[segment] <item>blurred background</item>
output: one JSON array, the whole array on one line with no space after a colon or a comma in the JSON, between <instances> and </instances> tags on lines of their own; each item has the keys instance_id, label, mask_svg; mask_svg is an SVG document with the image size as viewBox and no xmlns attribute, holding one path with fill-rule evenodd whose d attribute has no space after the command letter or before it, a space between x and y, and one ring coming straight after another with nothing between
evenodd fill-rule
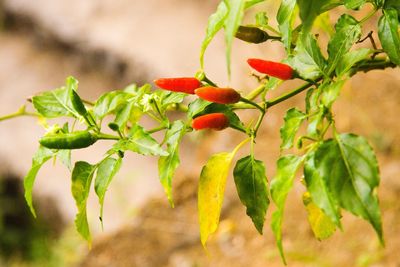
<instances>
[{"instance_id":1,"label":"blurred background","mask_svg":"<svg viewBox=\"0 0 400 267\"><path fill-rule=\"evenodd\" d=\"M181 146L181 166L178 170L174 182L176 209L170 208L157 177L157 159L127 153L121 170L114 179L107 193L104 210L104 231L100 229L98 200L92 191L88 204L88 218L94 238L91 250L76 232L73 225L76 209L70 190L70 172L62 165L48 163L39 172L34 190L35 204L39 215L37 221L32 218L23 199L22 179L30 168L31 158L38 146L37 141L44 131L32 117L0 122L0 266L117 266L283 266L269 226L271 210L269 211L263 237L259 236L238 200L233 181L229 178L219 230L209 244L209 258L201 247L198 232L196 194L198 177L201 167L212 153L230 150L243 139L242 135L231 130L186 138ZM93 100L108 90L119 89L131 83L143 84L159 77L178 76L191 76L199 69L198 57L208 17L216 8L218 0L155 0L139 1L117 0L34 0L1 0L0 8L0 116L14 112L32 95L61 86L70 74L79 80L79 92L85 99ZM371 227L359 218L344 213L344 231L323 242L317 241L310 230L302 203L303 187L298 181L288 200L283 232L289 266L400 266L398 255L400 244L400 128L398 121L400 110L400 69L389 69L356 75L347 83L335 108L337 125L341 132L353 132L367 137L377 152L382 180L379 192L381 202L386 248L381 247ZM223 36L218 35L206 52L206 71L209 77L220 84L237 88L243 92L249 91L257 85L245 61L248 57L262 57L279 61L284 55L280 44L270 43L251 45L235 40L233 50L232 80L227 80ZM279 155L279 131L286 109L294 105L303 108L303 94L274 108L268 113L256 145L256 157L265 162L269 179L275 174L275 162ZM84 160L93 163L98 162L110 146L109 142L101 142L87 150L73 152L73 161ZM268 1L251 10L244 22L253 23L254 12L266 9L268 14L276 14L278 1ZM273 93L277 95L297 85L297 80L286 83ZM253 112L244 112L239 114L244 121L252 120Z\"/></svg>"}]
</instances>

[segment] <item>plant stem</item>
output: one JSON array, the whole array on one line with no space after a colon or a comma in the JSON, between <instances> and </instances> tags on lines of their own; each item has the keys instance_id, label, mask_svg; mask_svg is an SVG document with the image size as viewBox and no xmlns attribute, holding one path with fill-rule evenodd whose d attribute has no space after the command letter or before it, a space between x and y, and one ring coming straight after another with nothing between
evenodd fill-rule
<instances>
[{"instance_id":1,"label":"plant stem","mask_svg":"<svg viewBox=\"0 0 400 267\"><path fill-rule=\"evenodd\" d=\"M254 128L252 136L253 136L253 138L254 140L257 135L257 133L265 116L266 112L267 111L263 111L260 115L256 124Z\"/></svg>"},{"instance_id":2,"label":"plant stem","mask_svg":"<svg viewBox=\"0 0 400 267\"><path fill-rule=\"evenodd\" d=\"M262 27L264 28L271 31L272 32L278 35L280 35L280 32L271 26L270 25L266 25Z\"/></svg>"},{"instance_id":3,"label":"plant stem","mask_svg":"<svg viewBox=\"0 0 400 267\"><path fill-rule=\"evenodd\" d=\"M97 135L98 139L107 140L119 140L122 139L118 136L108 134L102 133L100 133Z\"/></svg>"},{"instance_id":4,"label":"plant stem","mask_svg":"<svg viewBox=\"0 0 400 267\"><path fill-rule=\"evenodd\" d=\"M147 131L147 132L151 134L162 130L166 129L168 128L164 126L160 126L155 128L154 128Z\"/></svg>"},{"instance_id":5,"label":"plant stem","mask_svg":"<svg viewBox=\"0 0 400 267\"><path fill-rule=\"evenodd\" d=\"M41 116L37 113L32 113L24 111L20 112L22 111L17 111L17 112L2 116L1 118L0 116L0 121L2 121L18 117L23 116L30 116L37 117Z\"/></svg>"},{"instance_id":6,"label":"plant stem","mask_svg":"<svg viewBox=\"0 0 400 267\"><path fill-rule=\"evenodd\" d=\"M265 88L265 84L262 84L248 94L245 98L249 100L253 100L259 96L264 90Z\"/></svg>"},{"instance_id":7,"label":"plant stem","mask_svg":"<svg viewBox=\"0 0 400 267\"><path fill-rule=\"evenodd\" d=\"M397 65L386 59L375 59L373 60L369 60L363 61L354 68L356 71L354 72L367 72L373 70L390 68L394 68L398 66Z\"/></svg>"},{"instance_id":8,"label":"plant stem","mask_svg":"<svg viewBox=\"0 0 400 267\"><path fill-rule=\"evenodd\" d=\"M241 97L240 101L251 105L255 107L261 111L262 112L264 112L264 108L261 107L261 106L254 102L245 98Z\"/></svg>"},{"instance_id":9,"label":"plant stem","mask_svg":"<svg viewBox=\"0 0 400 267\"><path fill-rule=\"evenodd\" d=\"M302 92L310 87L320 80L321 79L317 79L314 83L309 82L283 95L272 100L266 102L266 109L267 109L280 103Z\"/></svg>"}]
</instances>

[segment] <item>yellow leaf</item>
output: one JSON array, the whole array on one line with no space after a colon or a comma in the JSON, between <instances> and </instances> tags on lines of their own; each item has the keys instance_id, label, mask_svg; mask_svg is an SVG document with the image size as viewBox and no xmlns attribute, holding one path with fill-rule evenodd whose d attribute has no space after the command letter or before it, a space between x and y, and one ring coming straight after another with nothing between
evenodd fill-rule
<instances>
[{"instance_id":1,"label":"yellow leaf","mask_svg":"<svg viewBox=\"0 0 400 267\"><path fill-rule=\"evenodd\" d=\"M219 153L212 156L202 170L199 183L198 196L198 206L201 241L204 247L207 240L210 235L215 232L218 226L225 188L225 187L230 165L232 161L233 155L232 153L222 152L224 153Z\"/></svg>"},{"instance_id":2,"label":"yellow leaf","mask_svg":"<svg viewBox=\"0 0 400 267\"><path fill-rule=\"evenodd\" d=\"M336 228L334 223L312 200L309 192L305 192L303 196L303 201L307 211L308 215L308 220L310 224L312 230L315 236L319 240L323 240L328 238L335 232Z\"/></svg>"},{"instance_id":3,"label":"yellow leaf","mask_svg":"<svg viewBox=\"0 0 400 267\"><path fill-rule=\"evenodd\" d=\"M250 139L246 139L235 148L231 153L225 152L219 153L212 156L211 157L203 168L200 176L198 192L198 212L200 228L200 235L201 241L204 247L210 235L214 233L217 229L219 222L226 182L232 160L237 151Z\"/></svg>"}]
</instances>

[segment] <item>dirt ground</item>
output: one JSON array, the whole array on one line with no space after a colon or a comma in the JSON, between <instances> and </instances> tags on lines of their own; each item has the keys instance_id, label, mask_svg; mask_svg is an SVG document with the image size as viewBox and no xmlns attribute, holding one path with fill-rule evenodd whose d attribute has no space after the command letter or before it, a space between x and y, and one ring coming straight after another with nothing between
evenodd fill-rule
<instances>
[{"instance_id":1,"label":"dirt ground","mask_svg":"<svg viewBox=\"0 0 400 267\"><path fill-rule=\"evenodd\" d=\"M213 10L215 1L187 1L169 0L160 5L160 1L150 1L145 5L123 1L63 1L41 0L34 5L28 0L4 0L7 8L35 22L36 31L7 31L0 33L0 114L10 113L16 109L28 95L62 85L66 76L73 74L79 79L83 95L89 98L96 97L106 90L122 87L131 81L151 80L155 77L181 74L191 75L197 68L198 46L202 38L207 17ZM156 160L130 155L109 191L105 203L105 217L106 232L101 233L97 219L98 202L93 196L89 202L89 218L95 237L92 249L86 252L80 267L169 266L183 267L190 266L282 266L269 225L273 207L269 210L263 237L259 236L239 202L231 176L228 183L219 230L209 243L208 255L201 246L198 233L196 195L198 174L209 155L215 152L228 151L244 137L229 129L230 135L215 133L202 138L201 146L192 151L200 136L185 139L181 151L182 165L179 169L174 188L176 203L175 210L169 207L157 178ZM287 202L283 235L289 266L399 266L400 228L400 129L398 118L400 111L400 69L358 74L345 86L340 100L335 106L337 126L341 132L353 132L367 137L377 152L382 179L379 194L381 202L386 248L381 247L371 227L361 219L345 214L343 232L338 231L330 240L320 242L314 239L308 225L301 199L304 189L298 180ZM35 142L42 132L35 122L27 117L0 124L0 155L3 163L23 177L30 166L30 158L37 146ZM261 131L256 149L256 157L265 162L269 179L274 176L276 159L279 155L279 130L286 107L293 105L303 108L302 95L281 106L274 107L268 115ZM69 174L62 166L46 167L39 175L35 193L54 196L68 222L73 222L75 207L69 191ZM208 68L218 81L226 79L223 47L218 39L208 54ZM268 49L264 46L248 48L239 43L234 47L240 52L233 61L240 62L249 55L267 55L270 50L275 58L280 58L274 47ZM75 154L74 158L98 161L108 146L103 143L92 150ZM152 13L156 6L158 10L147 31L137 39L137 33L143 26L141 21ZM232 84L249 89L254 83L247 77L245 81L233 79ZM243 64L234 64L234 73L249 73ZM66 16L70 5L81 5L74 16ZM279 94L295 85L290 82L272 94ZM45 39L57 40L58 44L42 45L43 34ZM184 11L172 8L177 2L184 3ZM252 113L240 113L242 118L251 119ZM131 19L130 11L143 16Z\"/></svg>"}]
</instances>

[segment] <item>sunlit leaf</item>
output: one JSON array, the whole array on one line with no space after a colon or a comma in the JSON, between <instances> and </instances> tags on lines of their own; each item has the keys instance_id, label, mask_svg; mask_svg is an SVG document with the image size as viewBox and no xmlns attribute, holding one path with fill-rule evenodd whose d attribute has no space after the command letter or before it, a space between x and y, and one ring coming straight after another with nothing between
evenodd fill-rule
<instances>
[{"instance_id":1,"label":"sunlit leaf","mask_svg":"<svg viewBox=\"0 0 400 267\"><path fill-rule=\"evenodd\" d=\"M103 218L103 210L105 194L113 178L119 170L122 162L121 158L116 159L109 157L102 161L101 161L98 167L95 180L95 186L94 184L95 191L99 199L100 209L100 214L101 222L103 223L102 216Z\"/></svg>"},{"instance_id":2,"label":"sunlit leaf","mask_svg":"<svg viewBox=\"0 0 400 267\"><path fill-rule=\"evenodd\" d=\"M328 45L328 52L329 56L328 60L327 73L329 75L334 71L337 65L342 58L350 49L356 41L360 38L361 34L361 27L357 20L353 17L344 13L339 19L335 26L336 33L332 37Z\"/></svg>"},{"instance_id":3,"label":"sunlit leaf","mask_svg":"<svg viewBox=\"0 0 400 267\"><path fill-rule=\"evenodd\" d=\"M334 196L330 190L326 181L322 176L320 169L316 168L315 161L315 153L311 153L307 158L304 167L304 176L307 188L312 198L315 205L324 211L327 216L340 228L342 227L341 225L340 218L341 218L338 200Z\"/></svg>"},{"instance_id":4,"label":"sunlit leaf","mask_svg":"<svg viewBox=\"0 0 400 267\"><path fill-rule=\"evenodd\" d=\"M95 115L97 119L101 119L105 117L105 116L114 112L121 108L123 105L127 103L127 101L131 96L129 93L121 91L112 91L104 94L97 100L93 108L94 114Z\"/></svg>"},{"instance_id":5,"label":"sunlit leaf","mask_svg":"<svg viewBox=\"0 0 400 267\"><path fill-rule=\"evenodd\" d=\"M52 158L54 156L54 152L51 150L44 147L40 146L36 153L35 154L32 159L32 164L31 168L26 176L25 175L24 181L25 199L34 217L36 217L36 215L35 210L33 206L32 195L33 188L36 177L39 170L45 162Z\"/></svg>"},{"instance_id":6,"label":"sunlit leaf","mask_svg":"<svg viewBox=\"0 0 400 267\"><path fill-rule=\"evenodd\" d=\"M342 88L346 81L347 80L339 80L331 83L327 83L322 85L320 89L322 93L321 99L321 103L326 107L331 108L332 104L335 102L339 95Z\"/></svg>"},{"instance_id":7,"label":"sunlit leaf","mask_svg":"<svg viewBox=\"0 0 400 267\"><path fill-rule=\"evenodd\" d=\"M174 206L173 202L172 193L172 179L176 170L180 163L179 154L179 144L181 139L186 131L186 126L183 121L177 120L171 126L167 131L166 136L167 152L170 154L167 156L162 156L159 158L158 165L159 175L161 183L163 186L171 205Z\"/></svg>"},{"instance_id":8,"label":"sunlit leaf","mask_svg":"<svg viewBox=\"0 0 400 267\"><path fill-rule=\"evenodd\" d=\"M315 236L319 240L323 240L328 238L333 235L336 229L335 225L332 221L319 207L315 205L311 198L310 194L307 191L303 196L303 202L306 208L308 215L308 220L310 224L312 230Z\"/></svg>"},{"instance_id":9,"label":"sunlit leaf","mask_svg":"<svg viewBox=\"0 0 400 267\"><path fill-rule=\"evenodd\" d=\"M384 9L382 17L379 19L378 26L378 33L383 49L388 55L391 61L397 65L400 65L400 38L398 28L399 30L399 24L398 13L394 8Z\"/></svg>"},{"instance_id":10,"label":"sunlit leaf","mask_svg":"<svg viewBox=\"0 0 400 267\"><path fill-rule=\"evenodd\" d=\"M230 76L231 70L231 56L232 42L234 38L238 28L242 20L244 14L245 6L246 1L242 0L225 0L226 3L228 3L229 12L224 23L225 32L226 52L226 57L228 73L228 76Z\"/></svg>"},{"instance_id":11,"label":"sunlit leaf","mask_svg":"<svg viewBox=\"0 0 400 267\"><path fill-rule=\"evenodd\" d=\"M363 5L368 1L364 0L344 0L344 4L347 8L352 9L358 9L362 7L362 5Z\"/></svg>"},{"instance_id":12,"label":"sunlit leaf","mask_svg":"<svg viewBox=\"0 0 400 267\"><path fill-rule=\"evenodd\" d=\"M284 212L284 208L287 196L289 192L292 188L295 175L303 159L300 157L293 155L285 155L280 158L277 163L277 173L271 183L271 196L273 200L277 207L277 209L272 216L271 227L276 239L277 245L279 249L281 257L286 264L282 243L282 224Z\"/></svg>"},{"instance_id":13,"label":"sunlit leaf","mask_svg":"<svg viewBox=\"0 0 400 267\"><path fill-rule=\"evenodd\" d=\"M227 17L228 13L228 8L225 2L221 1L215 13L209 17L208 22L207 30L206 31L206 35L202 43L200 55L200 62L201 68L204 68L204 54L208 46L212 40L219 30L221 30Z\"/></svg>"},{"instance_id":14,"label":"sunlit leaf","mask_svg":"<svg viewBox=\"0 0 400 267\"><path fill-rule=\"evenodd\" d=\"M282 36L282 40L286 50L290 53L291 49L292 39L292 29L295 16L294 17L295 12L294 12L296 4L296 0L283 0L279 8L277 15L277 19L280 31Z\"/></svg>"},{"instance_id":15,"label":"sunlit leaf","mask_svg":"<svg viewBox=\"0 0 400 267\"><path fill-rule=\"evenodd\" d=\"M363 60L368 58L372 53L373 51L370 49L366 48L362 48L354 51L351 51L345 54L338 63L335 72L336 70L336 76L339 77L344 76L342 75L348 74L352 75L352 73L348 73L355 64Z\"/></svg>"},{"instance_id":16,"label":"sunlit leaf","mask_svg":"<svg viewBox=\"0 0 400 267\"><path fill-rule=\"evenodd\" d=\"M209 236L215 232L218 226L222 205L227 177L234 154L232 153L223 152L213 155L202 169L199 182L198 195L198 206L201 242L205 246Z\"/></svg>"},{"instance_id":17,"label":"sunlit leaf","mask_svg":"<svg viewBox=\"0 0 400 267\"><path fill-rule=\"evenodd\" d=\"M321 52L318 44L314 37L312 37L310 33L306 36L298 39L297 45L294 52L294 56L292 60L292 64L301 77L305 79L309 79L313 80L323 75L326 76L327 74L323 71L326 67L326 61Z\"/></svg>"},{"instance_id":18,"label":"sunlit leaf","mask_svg":"<svg viewBox=\"0 0 400 267\"><path fill-rule=\"evenodd\" d=\"M139 125L135 124L130 131L129 137L126 139L121 139L113 146L112 151L114 153L120 151L124 152L128 150L134 152L144 155L152 155L167 156L168 152L164 151L156 140Z\"/></svg>"},{"instance_id":19,"label":"sunlit leaf","mask_svg":"<svg viewBox=\"0 0 400 267\"><path fill-rule=\"evenodd\" d=\"M61 162L63 164L70 170L72 170L71 157L71 150L67 149L63 150L58 150L57 155L57 157Z\"/></svg>"},{"instance_id":20,"label":"sunlit leaf","mask_svg":"<svg viewBox=\"0 0 400 267\"><path fill-rule=\"evenodd\" d=\"M72 77L68 77L66 82L68 86L63 87L50 91L45 92L33 97L32 101L35 108L40 114L46 118L55 118L63 116L70 116L78 118L80 115L73 105L72 100L72 90L76 90L77 86L77 81Z\"/></svg>"},{"instance_id":21,"label":"sunlit leaf","mask_svg":"<svg viewBox=\"0 0 400 267\"><path fill-rule=\"evenodd\" d=\"M288 110L285 116L284 121L285 121L283 126L281 127L280 132L281 137L282 141L281 145L281 149L288 149L292 147L294 139L302 123L306 118L306 114L305 114L296 108L291 108L293 109Z\"/></svg>"},{"instance_id":22,"label":"sunlit leaf","mask_svg":"<svg viewBox=\"0 0 400 267\"><path fill-rule=\"evenodd\" d=\"M314 165L319 176L323 179L334 199L336 199L341 207L366 220L372 225L381 241L383 243L382 226L378 201L375 189L379 184L379 173L377 161L374 153L372 149L364 138L351 134L336 135L336 139L330 139L321 144L315 153ZM311 194L314 200L318 203L313 194Z\"/></svg>"},{"instance_id":23,"label":"sunlit leaf","mask_svg":"<svg viewBox=\"0 0 400 267\"><path fill-rule=\"evenodd\" d=\"M96 166L83 161L79 161L75 163L74 168L72 172L72 183L71 188L72 194L75 200L78 211L75 220L75 225L77 230L81 235L82 237L90 242L91 238L89 227L87 219L87 213L86 209L87 201L89 195L91 183Z\"/></svg>"}]
</instances>

